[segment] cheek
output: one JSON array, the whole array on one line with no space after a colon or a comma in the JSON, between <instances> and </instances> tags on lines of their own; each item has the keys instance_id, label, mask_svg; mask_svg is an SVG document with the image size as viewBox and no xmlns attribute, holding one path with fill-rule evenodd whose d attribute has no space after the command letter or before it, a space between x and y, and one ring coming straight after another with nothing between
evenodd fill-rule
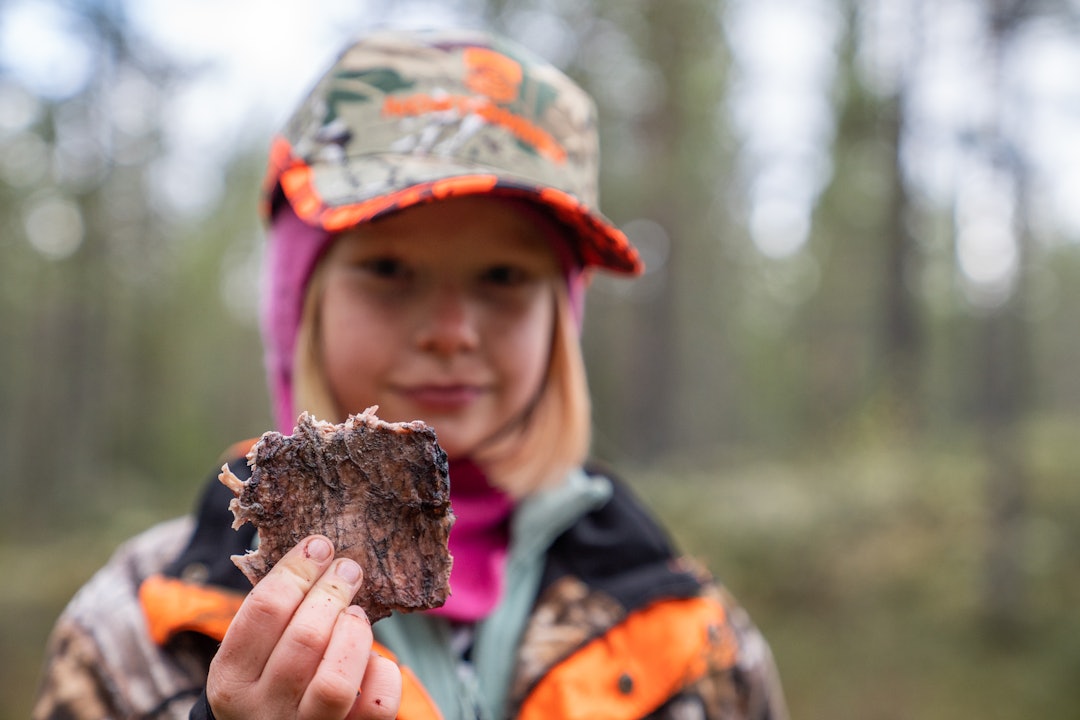
<instances>
[{"instance_id":1,"label":"cheek","mask_svg":"<svg viewBox=\"0 0 1080 720\"><path fill-rule=\"evenodd\" d=\"M516 393L526 402L531 401L542 385L549 365L552 346L552 331L554 323L554 312L550 302L536 308L530 321L519 325L515 332L503 335L508 348L503 354L505 360L507 372L513 375L520 392Z\"/></svg>"},{"instance_id":2,"label":"cheek","mask_svg":"<svg viewBox=\"0 0 1080 720\"><path fill-rule=\"evenodd\" d=\"M355 395L363 393L361 385L365 379L374 376L384 363L380 350L390 348L389 342L379 336L379 324L361 306L348 302L330 285L324 295L320 323L320 349L325 372L331 394L342 404L350 407L356 404Z\"/></svg>"}]
</instances>

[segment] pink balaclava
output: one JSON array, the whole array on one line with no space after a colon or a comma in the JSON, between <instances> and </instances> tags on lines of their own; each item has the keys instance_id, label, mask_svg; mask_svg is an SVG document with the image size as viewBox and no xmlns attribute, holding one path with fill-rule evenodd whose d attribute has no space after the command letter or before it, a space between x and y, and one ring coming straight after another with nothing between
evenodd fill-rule
<instances>
[{"instance_id":1,"label":"pink balaclava","mask_svg":"<svg viewBox=\"0 0 1080 720\"><path fill-rule=\"evenodd\" d=\"M292 434L297 416L293 399L293 364L297 338L308 281L318 260L330 245L331 233L301 221L290 206L286 205L277 212L268 230L264 274L263 296L261 300L261 321L265 352L265 362L276 424L281 433Z\"/></svg>"},{"instance_id":2,"label":"pink balaclava","mask_svg":"<svg viewBox=\"0 0 1080 720\"><path fill-rule=\"evenodd\" d=\"M332 244L333 236L327 231L310 225L299 218L290 205L285 204L278 210L269 226L264 271L264 295L261 300L261 321L265 350L265 362L272 398L275 421L280 432L289 434L293 431L298 413L293 397L293 367L296 344L308 282L319 260ZM525 200L506 200L537 225L549 240L566 280L569 302L579 327L583 317L586 274L576 258L566 231L558 227L537 208Z\"/></svg>"}]
</instances>

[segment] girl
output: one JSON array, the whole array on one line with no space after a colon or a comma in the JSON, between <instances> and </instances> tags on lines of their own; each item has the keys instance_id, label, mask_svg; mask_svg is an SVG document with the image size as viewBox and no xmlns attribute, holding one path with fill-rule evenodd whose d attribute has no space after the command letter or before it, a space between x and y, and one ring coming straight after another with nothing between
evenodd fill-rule
<instances>
[{"instance_id":1,"label":"girl","mask_svg":"<svg viewBox=\"0 0 1080 720\"><path fill-rule=\"evenodd\" d=\"M502 40L479 32L376 33L348 48L305 100L272 147L265 201L269 232L264 318L267 366L279 429L289 433L300 410L337 422L374 404L386 421L426 420L451 459L453 594L441 609L371 623L348 601L363 581L361 569L317 535L300 542L254 590L228 559L258 541L250 525L231 530L230 491L212 478L195 518L168 522L130 541L79 593L57 622L35 717L393 718L786 718L786 712L768 647L745 614L713 580L674 551L664 533L618 480L584 464L589 445L589 402L578 336L588 273L597 268L632 275L642 270L636 251L597 209L597 138L591 100L561 72ZM230 468L243 479L249 442L232 450Z\"/></svg>"}]
</instances>

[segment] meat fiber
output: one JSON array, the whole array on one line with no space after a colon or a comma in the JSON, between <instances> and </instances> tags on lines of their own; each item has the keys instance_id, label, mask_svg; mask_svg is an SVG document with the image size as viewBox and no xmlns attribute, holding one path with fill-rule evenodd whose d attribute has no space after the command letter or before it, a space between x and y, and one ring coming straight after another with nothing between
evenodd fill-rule
<instances>
[{"instance_id":1,"label":"meat fiber","mask_svg":"<svg viewBox=\"0 0 1080 720\"><path fill-rule=\"evenodd\" d=\"M249 521L258 529L258 549L231 559L255 585L288 550L309 534L322 533L333 542L338 556L353 558L363 568L364 580L353 602L363 607L373 622L389 615L392 610L407 612L441 606L447 598L452 560L446 544L455 518L450 505L447 457L437 442L434 430L422 422L388 423L376 417L374 406L338 425L316 420L304 412L291 436L267 431L247 455L253 475L242 482L225 466L218 478L237 496L230 502L235 528Z\"/></svg>"}]
</instances>

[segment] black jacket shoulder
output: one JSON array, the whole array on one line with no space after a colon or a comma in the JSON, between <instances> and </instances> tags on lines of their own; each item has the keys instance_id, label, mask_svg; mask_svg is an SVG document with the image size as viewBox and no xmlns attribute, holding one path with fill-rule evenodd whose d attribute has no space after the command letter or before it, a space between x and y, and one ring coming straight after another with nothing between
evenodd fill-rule
<instances>
[{"instance_id":1,"label":"black jacket shoulder","mask_svg":"<svg viewBox=\"0 0 1080 720\"><path fill-rule=\"evenodd\" d=\"M601 591L616 599L626 609L642 607L657 599L691 597L700 593L702 586L701 578L678 559L682 555L664 528L624 481L606 469L589 466L586 470L592 475L603 475L611 481L614 493L609 501L586 515L555 540L549 551L541 588L546 588L564 576L573 576L594 590Z\"/></svg>"}]
</instances>

